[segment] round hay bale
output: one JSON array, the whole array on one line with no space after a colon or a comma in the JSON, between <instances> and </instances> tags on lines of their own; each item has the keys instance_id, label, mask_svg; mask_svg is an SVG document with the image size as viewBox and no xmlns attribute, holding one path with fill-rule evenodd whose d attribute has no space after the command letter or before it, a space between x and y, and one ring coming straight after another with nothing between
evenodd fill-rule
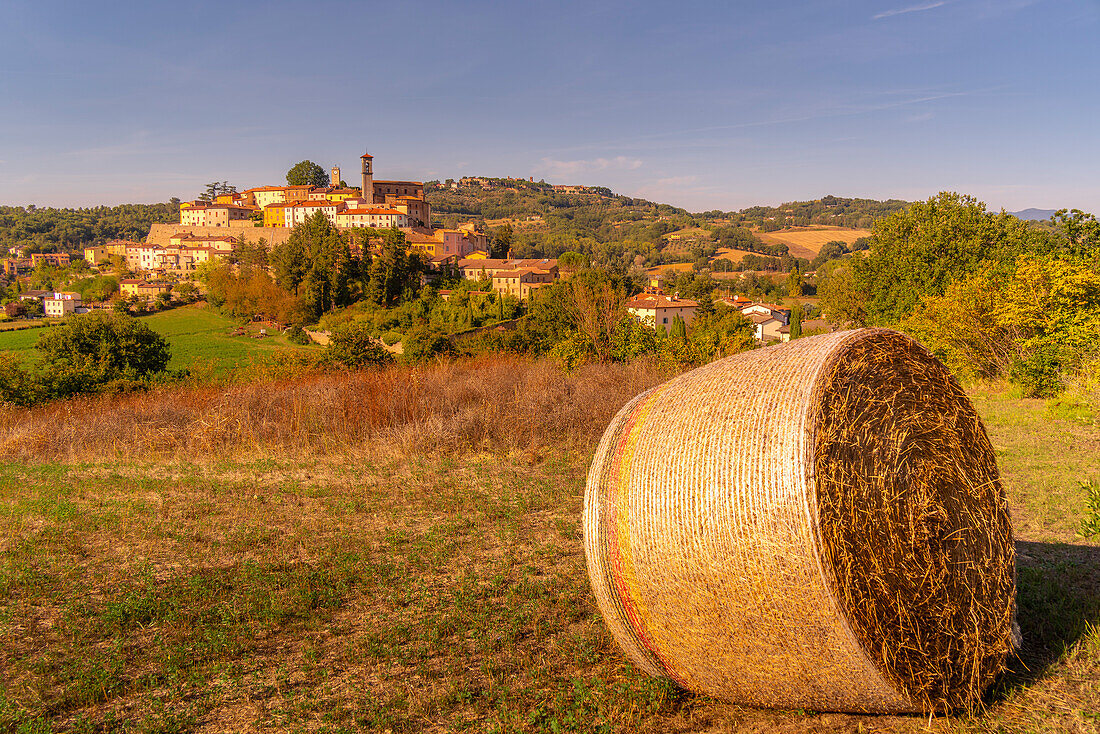
<instances>
[{"instance_id":1,"label":"round hay bale","mask_svg":"<svg viewBox=\"0 0 1100 734\"><path fill-rule=\"evenodd\" d=\"M980 419L956 381L930 353L905 335L882 329L865 329L811 337L726 358L679 376L636 397L618 413L603 436L588 476L584 515L585 548L591 582L606 624L631 660L651 675L668 677L688 689L746 705L831 711L898 713L944 711L972 705L1002 668L1012 644L1016 566L1009 515L992 448Z\"/></svg>"}]
</instances>

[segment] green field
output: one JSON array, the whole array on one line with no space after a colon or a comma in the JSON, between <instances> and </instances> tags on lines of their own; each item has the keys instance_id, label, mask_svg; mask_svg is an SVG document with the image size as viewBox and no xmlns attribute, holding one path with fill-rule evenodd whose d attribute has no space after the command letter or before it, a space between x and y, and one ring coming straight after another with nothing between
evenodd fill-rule
<instances>
[{"instance_id":1,"label":"green field","mask_svg":"<svg viewBox=\"0 0 1100 734\"><path fill-rule=\"evenodd\" d=\"M169 369L208 368L217 375L255 358L262 358L279 351L313 349L318 347L301 347L290 344L281 333L263 338L253 338L249 335L258 333L259 325L249 325L247 336L229 336L240 323L200 304L173 309L141 318L142 322L169 340L172 356ZM42 328L0 333L0 350L13 352L30 364L36 363L39 358L33 346L42 333Z\"/></svg>"}]
</instances>

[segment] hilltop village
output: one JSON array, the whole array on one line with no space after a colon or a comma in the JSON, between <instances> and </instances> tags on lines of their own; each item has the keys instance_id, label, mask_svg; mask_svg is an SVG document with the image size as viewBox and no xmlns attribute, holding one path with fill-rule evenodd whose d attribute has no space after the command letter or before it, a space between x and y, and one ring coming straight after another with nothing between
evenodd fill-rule
<instances>
[{"instance_id":1,"label":"hilltop village","mask_svg":"<svg viewBox=\"0 0 1100 734\"><path fill-rule=\"evenodd\" d=\"M85 259L94 264L113 255L124 257L129 268L150 278L167 275L186 277L205 261L232 255L241 239L263 239L270 247L284 242L294 228L319 212L343 233L362 228L400 230L409 254L420 253L428 268L428 277L448 269L492 278L494 290L525 298L533 288L556 278L556 260L489 259L488 236L471 224L456 229L431 228L431 207L424 197L424 182L374 179L373 156L365 152L361 157L361 188L343 186L340 167L332 166L329 186L292 185L255 187L238 192L216 194L211 201L181 202L179 225L153 225L145 243L117 241L85 249ZM348 241L353 257L362 257L360 241L352 236Z\"/></svg>"},{"instance_id":2,"label":"hilltop village","mask_svg":"<svg viewBox=\"0 0 1100 734\"><path fill-rule=\"evenodd\" d=\"M128 276L118 281L119 296L144 305L206 290L199 276L204 268L218 261L235 262L241 245L259 242L269 249L285 243L295 228L320 213L346 238L351 257L363 259L363 238L354 236L359 229L382 230L399 233L407 255L418 255L422 264L422 280L426 282L447 274L491 282L493 292L523 300L533 291L558 279L557 260L552 258L490 258L488 236L473 223L451 228L433 228L431 207L424 197L424 182L374 179L373 155L361 155L361 187L344 185L338 165L331 168L329 185L266 185L239 191L220 192L206 198L180 203L177 224L153 224L145 241L115 240L82 248L86 264L102 269L122 265ZM21 303L40 301L44 315L54 318L85 311L100 304L82 303L79 292L26 290L18 296ZM34 253L25 258L10 258L3 261L5 274L13 279L26 275L43 264L60 268L71 265L68 253Z\"/></svg>"}]
</instances>

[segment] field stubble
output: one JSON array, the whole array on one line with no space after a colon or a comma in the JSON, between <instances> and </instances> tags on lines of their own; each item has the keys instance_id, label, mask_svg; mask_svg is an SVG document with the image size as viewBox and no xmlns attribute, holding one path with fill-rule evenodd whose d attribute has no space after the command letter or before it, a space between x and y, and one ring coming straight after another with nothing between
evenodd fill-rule
<instances>
[{"instance_id":1,"label":"field stubble","mask_svg":"<svg viewBox=\"0 0 1100 734\"><path fill-rule=\"evenodd\" d=\"M1062 472L1062 458L1100 439L1097 427L1051 419L1036 402L1012 400L996 389L973 393L999 453L1019 533L1020 618L1026 642L1020 658L989 694L982 710L936 720L745 709L686 693L640 674L622 656L601 621L588 586L579 526L584 476L594 443L620 404L662 378L650 365L585 368L565 378L552 364L491 360L429 369L315 376L258 385L198 388L72 402L4 415L0 424L0 526L0 729L20 731L672 731L1097 731L1100 702L1100 547L1073 539L1082 504L1067 488L1057 523L1045 495L1081 473L1100 472L1094 453Z\"/></svg>"}]
</instances>

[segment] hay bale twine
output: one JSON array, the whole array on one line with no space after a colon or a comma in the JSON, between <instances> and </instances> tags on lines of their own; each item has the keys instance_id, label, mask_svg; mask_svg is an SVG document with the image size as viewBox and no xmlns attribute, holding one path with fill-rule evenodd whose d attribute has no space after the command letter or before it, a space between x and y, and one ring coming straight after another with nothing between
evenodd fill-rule
<instances>
[{"instance_id":1,"label":"hay bale twine","mask_svg":"<svg viewBox=\"0 0 1100 734\"><path fill-rule=\"evenodd\" d=\"M636 397L615 416L599 445L588 477L584 513L585 546L590 578L604 619L628 656L649 674L668 677L688 689L747 705L832 711L897 713L943 711L971 705L1002 668L1012 644L1015 568L1010 519L994 453L979 417L955 380L932 355L905 335L882 329L865 329L811 337L726 358L679 376Z\"/></svg>"}]
</instances>

